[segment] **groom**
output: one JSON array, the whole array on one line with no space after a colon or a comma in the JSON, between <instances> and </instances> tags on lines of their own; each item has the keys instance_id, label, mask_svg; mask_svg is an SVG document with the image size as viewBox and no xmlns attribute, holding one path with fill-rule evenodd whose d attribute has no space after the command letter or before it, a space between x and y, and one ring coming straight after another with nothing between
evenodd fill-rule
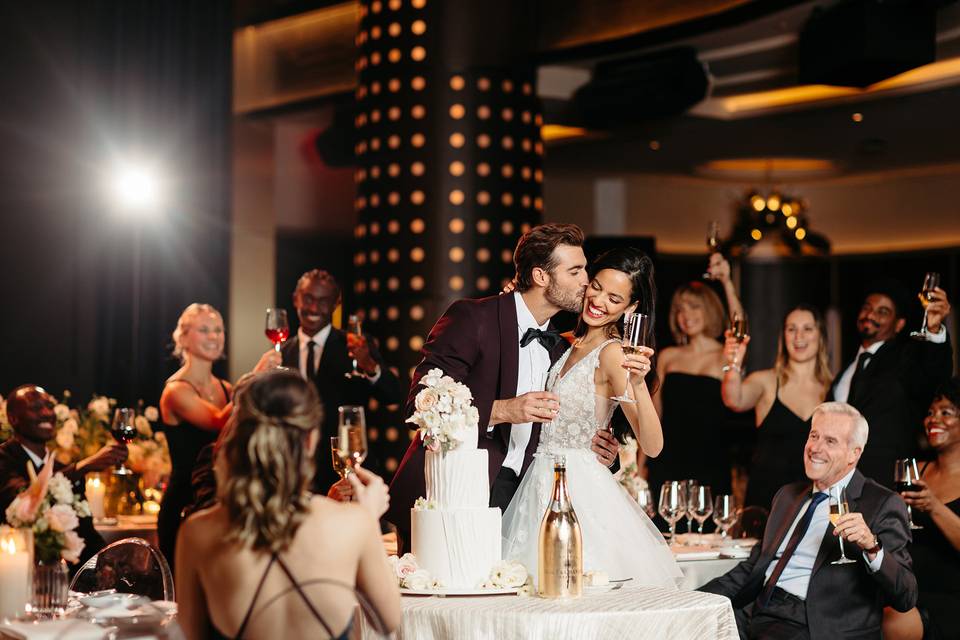
<instances>
[{"instance_id":1,"label":"groom","mask_svg":"<svg viewBox=\"0 0 960 640\"><path fill-rule=\"evenodd\" d=\"M567 224L546 224L535 227L520 238L514 254L517 284L515 293L479 299L464 299L454 302L434 326L423 348L423 359L415 370L405 410L407 417L413 413L415 397L420 390L419 379L434 367L471 388L480 417L479 447L488 451L491 505L506 510L538 445L540 423L552 419L559 407L557 395L539 390L548 368L566 351L567 343L550 327L550 320L561 309L579 314L588 280L581 228ZM403 539L409 540L409 511L417 497L424 495L424 454L420 437L413 439L390 485L390 508L385 518L396 525ZM614 437L603 430L593 438L593 450L607 467L614 461L618 448Z\"/></svg>"}]
</instances>

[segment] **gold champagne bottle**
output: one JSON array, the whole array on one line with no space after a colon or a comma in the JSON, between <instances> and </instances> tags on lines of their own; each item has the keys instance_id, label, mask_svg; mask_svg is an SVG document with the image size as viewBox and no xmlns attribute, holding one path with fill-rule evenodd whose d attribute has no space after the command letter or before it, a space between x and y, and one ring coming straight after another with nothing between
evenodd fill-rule
<instances>
[{"instance_id":1,"label":"gold champagne bottle","mask_svg":"<svg viewBox=\"0 0 960 640\"><path fill-rule=\"evenodd\" d=\"M554 465L555 477L552 497L541 523L538 542L538 591L540 596L548 598L572 598L581 596L582 592L583 558L582 553L582 536L580 526L567 492L565 462L565 456L556 456Z\"/></svg>"}]
</instances>

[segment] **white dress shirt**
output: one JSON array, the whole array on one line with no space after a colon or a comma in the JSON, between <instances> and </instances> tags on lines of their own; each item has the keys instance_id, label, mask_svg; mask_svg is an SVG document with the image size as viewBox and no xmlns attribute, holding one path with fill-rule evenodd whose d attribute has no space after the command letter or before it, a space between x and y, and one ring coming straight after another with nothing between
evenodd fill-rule
<instances>
[{"instance_id":1,"label":"white dress shirt","mask_svg":"<svg viewBox=\"0 0 960 640\"><path fill-rule=\"evenodd\" d=\"M309 344L312 340L316 345L314 352L314 360L312 370L317 372L325 343L331 332L331 324L327 324L324 328L319 331L313 336L306 335L302 328L298 329L299 361L299 369L303 377L307 377L307 361L309 353Z\"/></svg>"},{"instance_id":2,"label":"white dress shirt","mask_svg":"<svg viewBox=\"0 0 960 640\"><path fill-rule=\"evenodd\" d=\"M829 497L816 505L809 527L781 573L776 586L802 599L806 599L810 579L819 550L830 524L829 515ZM779 547L773 560L768 566L765 573L765 583L770 577L792 534L812 499L812 495L817 489L811 486L811 494L803 503L799 512ZM883 557L882 547L873 560L868 560L866 553L861 552L869 571L874 573L880 569ZM848 558L853 558L859 548L856 544L844 540L844 549ZM856 469L854 468L833 486L846 487Z\"/></svg>"},{"instance_id":3,"label":"white dress shirt","mask_svg":"<svg viewBox=\"0 0 960 640\"><path fill-rule=\"evenodd\" d=\"M40 467L44 464L44 460L29 449L21 444L21 446L24 451L33 463L35 471L40 469Z\"/></svg>"},{"instance_id":4,"label":"white dress shirt","mask_svg":"<svg viewBox=\"0 0 960 640\"><path fill-rule=\"evenodd\" d=\"M520 340L529 328L544 330L548 329L549 321L539 326L526 305L520 293L514 292L517 314L518 335L517 339L518 359L518 372L516 396L535 390L542 390L542 382L551 365L549 352L536 340L531 341L526 347L520 347ZM524 455L532 433L532 423L513 424L511 428L508 449L503 465L519 475L522 469Z\"/></svg>"}]
</instances>

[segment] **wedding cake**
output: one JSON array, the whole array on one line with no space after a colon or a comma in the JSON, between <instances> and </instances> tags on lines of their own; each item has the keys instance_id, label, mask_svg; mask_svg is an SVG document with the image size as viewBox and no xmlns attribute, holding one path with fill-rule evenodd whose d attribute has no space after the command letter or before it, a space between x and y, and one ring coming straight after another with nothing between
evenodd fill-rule
<instances>
[{"instance_id":1,"label":"wedding cake","mask_svg":"<svg viewBox=\"0 0 960 640\"><path fill-rule=\"evenodd\" d=\"M478 448L478 418L469 389L434 369L420 381L426 387L417 395L417 410L409 420L418 425L426 448L425 467L426 499L420 499L411 511L411 533L412 551L418 565L446 588L457 589L475 589L488 581L492 570L501 561L501 513L499 508L489 508L488 460L486 451Z\"/></svg>"}]
</instances>

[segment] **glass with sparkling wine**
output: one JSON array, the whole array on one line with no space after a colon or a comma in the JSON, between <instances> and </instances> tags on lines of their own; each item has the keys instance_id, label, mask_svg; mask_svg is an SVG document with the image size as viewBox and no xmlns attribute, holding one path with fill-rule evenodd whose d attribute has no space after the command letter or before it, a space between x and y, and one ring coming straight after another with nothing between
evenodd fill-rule
<instances>
[{"instance_id":1,"label":"glass with sparkling wine","mask_svg":"<svg viewBox=\"0 0 960 640\"><path fill-rule=\"evenodd\" d=\"M338 408L339 417L337 454L349 472L364 461L368 453L364 408L360 406L345 405Z\"/></svg>"},{"instance_id":2,"label":"glass with sparkling wine","mask_svg":"<svg viewBox=\"0 0 960 640\"><path fill-rule=\"evenodd\" d=\"M341 479L345 479L349 473L350 469L339 455L339 436L330 437L330 442L332 462L332 466Z\"/></svg>"},{"instance_id":3,"label":"glass with sparkling wine","mask_svg":"<svg viewBox=\"0 0 960 640\"><path fill-rule=\"evenodd\" d=\"M289 337L289 327L286 310L279 308L268 308L266 311L265 334L269 341L274 344L274 348L278 354L281 348L281 344Z\"/></svg>"},{"instance_id":4,"label":"glass with sparkling wine","mask_svg":"<svg viewBox=\"0 0 960 640\"><path fill-rule=\"evenodd\" d=\"M726 539L728 530L735 524L738 516L738 510L733 496L728 494L717 495L713 508L713 521L721 531L721 537Z\"/></svg>"},{"instance_id":5,"label":"glass with sparkling wine","mask_svg":"<svg viewBox=\"0 0 960 640\"><path fill-rule=\"evenodd\" d=\"M355 314L349 314L347 322L347 326L346 333L359 337L363 337L362 328L362 322L359 315ZM352 371L345 374L345 377L350 378L365 377L365 374L359 369L357 360L354 358L352 361Z\"/></svg>"},{"instance_id":6,"label":"glass with sparkling wine","mask_svg":"<svg viewBox=\"0 0 960 640\"><path fill-rule=\"evenodd\" d=\"M641 347L645 345L650 328L650 318L647 314L625 312L623 317L624 327L621 348L625 354L634 354L639 353ZM623 403L633 403L637 401L629 396L630 384L630 372L628 369L625 389L622 395L610 398Z\"/></svg>"},{"instance_id":7,"label":"glass with sparkling wine","mask_svg":"<svg viewBox=\"0 0 960 640\"><path fill-rule=\"evenodd\" d=\"M895 490L899 493L907 491L919 491L921 488L914 483L920 476L915 458L898 459L895 464ZM923 527L915 524L912 520L912 508L908 505L908 512L910 528L914 530L923 529Z\"/></svg>"},{"instance_id":8,"label":"glass with sparkling wine","mask_svg":"<svg viewBox=\"0 0 960 640\"><path fill-rule=\"evenodd\" d=\"M675 533L676 523L684 514L686 510L686 497L682 483L677 481L667 481L661 486L661 490L659 504L659 514L669 523L670 529L669 533L671 540L674 539Z\"/></svg>"},{"instance_id":9,"label":"glass with sparkling wine","mask_svg":"<svg viewBox=\"0 0 960 640\"><path fill-rule=\"evenodd\" d=\"M126 444L132 441L135 437L137 432L135 424L136 411L132 408L117 408L111 426L111 435L119 442ZM121 463L114 473L118 475L128 475L134 472Z\"/></svg>"},{"instance_id":10,"label":"glass with sparkling wine","mask_svg":"<svg viewBox=\"0 0 960 640\"><path fill-rule=\"evenodd\" d=\"M649 488L646 487L638 490L637 500L639 505L651 520L656 516L656 506L653 500L652 493Z\"/></svg>"},{"instance_id":11,"label":"glass with sparkling wine","mask_svg":"<svg viewBox=\"0 0 960 640\"><path fill-rule=\"evenodd\" d=\"M929 339L929 333L927 329L927 309L929 304L933 299L933 295L934 289L940 286L940 274L937 272L926 272L922 288L919 294L919 298L924 309L924 315L921 329L910 333L912 338L923 341Z\"/></svg>"},{"instance_id":12,"label":"glass with sparkling wine","mask_svg":"<svg viewBox=\"0 0 960 640\"><path fill-rule=\"evenodd\" d=\"M698 533L702 535L704 523L713 512L714 507L713 503L711 487L702 485L695 488L692 500L692 506L688 506L688 512L692 512L694 518L698 523Z\"/></svg>"},{"instance_id":13,"label":"glass with sparkling wine","mask_svg":"<svg viewBox=\"0 0 960 640\"><path fill-rule=\"evenodd\" d=\"M841 516L845 515L849 510L845 488L836 486L830 488L829 497L829 516L831 524L835 526ZM846 557L845 554L842 536L838 536L841 553L841 557L830 564L839 565L857 562Z\"/></svg>"},{"instance_id":14,"label":"glass with sparkling wine","mask_svg":"<svg viewBox=\"0 0 960 640\"><path fill-rule=\"evenodd\" d=\"M693 520L694 518L692 510L694 493L699 485L698 481L694 479L689 479L682 481L686 497L686 515L687 533L693 533Z\"/></svg>"},{"instance_id":15,"label":"glass with sparkling wine","mask_svg":"<svg viewBox=\"0 0 960 640\"><path fill-rule=\"evenodd\" d=\"M719 222L714 220L708 223L706 239L706 243L710 256L720 251L720 241ZM703 277L705 279L712 279L710 272L704 272Z\"/></svg>"}]
</instances>

